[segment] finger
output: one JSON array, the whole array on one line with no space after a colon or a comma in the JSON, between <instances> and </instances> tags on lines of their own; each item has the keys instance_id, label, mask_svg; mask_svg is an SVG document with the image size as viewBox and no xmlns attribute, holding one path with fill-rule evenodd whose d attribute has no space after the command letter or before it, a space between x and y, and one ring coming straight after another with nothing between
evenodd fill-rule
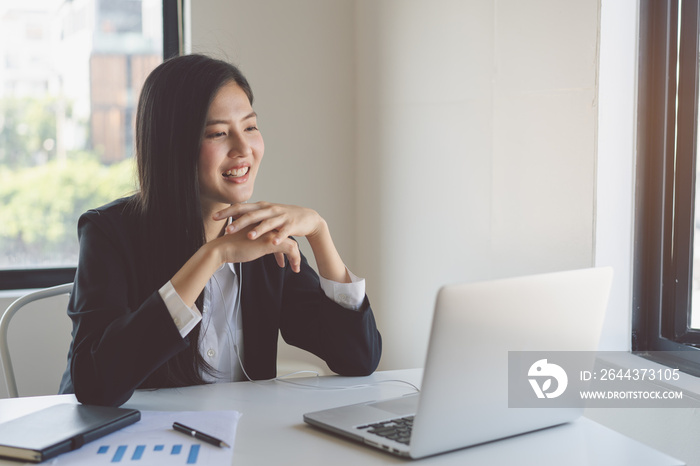
<instances>
[{"instance_id":1,"label":"finger","mask_svg":"<svg viewBox=\"0 0 700 466\"><path fill-rule=\"evenodd\" d=\"M272 218L279 215L282 211L278 206L269 206L267 207L248 212L238 217L226 227L227 232L231 232L238 231L249 226L258 224L269 218ZM261 236L264 232L256 231L257 236ZM269 232L269 229L265 230Z\"/></svg>"},{"instance_id":2,"label":"finger","mask_svg":"<svg viewBox=\"0 0 700 466\"><path fill-rule=\"evenodd\" d=\"M284 226L288 218L284 215L278 215L278 216L266 219L262 221L251 230L248 234L248 239L254 239L262 236L270 232L275 231ZM280 242L272 242L276 245L280 244Z\"/></svg>"},{"instance_id":3,"label":"finger","mask_svg":"<svg viewBox=\"0 0 700 466\"><path fill-rule=\"evenodd\" d=\"M277 233L275 234L275 238L273 239L273 243L274 245L278 245L280 244L291 235L289 233L290 229L286 226L282 226L282 227L277 229Z\"/></svg>"},{"instance_id":4,"label":"finger","mask_svg":"<svg viewBox=\"0 0 700 466\"><path fill-rule=\"evenodd\" d=\"M270 204L266 202L258 202L256 203L240 203L234 204L221 210L214 213L213 218L215 220L219 220L230 217L238 217L247 213L264 208Z\"/></svg>"},{"instance_id":5,"label":"finger","mask_svg":"<svg viewBox=\"0 0 700 466\"><path fill-rule=\"evenodd\" d=\"M293 272L298 273L300 272L301 256L298 245L296 242L290 239L285 240L292 244L291 245L290 249L286 254L288 260L291 268Z\"/></svg>"},{"instance_id":6,"label":"finger","mask_svg":"<svg viewBox=\"0 0 700 466\"><path fill-rule=\"evenodd\" d=\"M293 259L290 259L290 265L292 269L293 272L298 273L300 272L300 267L301 261L299 253L298 254L298 250L295 256L293 256Z\"/></svg>"},{"instance_id":7,"label":"finger","mask_svg":"<svg viewBox=\"0 0 700 466\"><path fill-rule=\"evenodd\" d=\"M284 253L279 252L275 252L274 255L278 265L280 266L278 267L284 268L285 266L285 257Z\"/></svg>"}]
</instances>

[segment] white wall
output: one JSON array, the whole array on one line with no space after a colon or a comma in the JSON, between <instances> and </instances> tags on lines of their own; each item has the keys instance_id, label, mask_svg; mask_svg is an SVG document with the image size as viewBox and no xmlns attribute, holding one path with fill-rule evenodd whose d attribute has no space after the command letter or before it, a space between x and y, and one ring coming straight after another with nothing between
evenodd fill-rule
<instances>
[{"instance_id":1,"label":"white wall","mask_svg":"<svg viewBox=\"0 0 700 466\"><path fill-rule=\"evenodd\" d=\"M385 345L382 368L422 366L436 290L444 283L590 266L593 262L593 219L595 184L596 83L598 2L522 1L361 1L357 2L358 124L358 161L357 204L358 214L357 253L361 271L368 277Z\"/></svg>"},{"instance_id":2,"label":"white wall","mask_svg":"<svg viewBox=\"0 0 700 466\"><path fill-rule=\"evenodd\" d=\"M596 242L596 265L613 267L614 277L609 306L601 340L601 350L626 351L631 349L631 295L633 212L636 136L638 5L636 1L604 0L602 4L600 35L599 100Z\"/></svg>"}]
</instances>

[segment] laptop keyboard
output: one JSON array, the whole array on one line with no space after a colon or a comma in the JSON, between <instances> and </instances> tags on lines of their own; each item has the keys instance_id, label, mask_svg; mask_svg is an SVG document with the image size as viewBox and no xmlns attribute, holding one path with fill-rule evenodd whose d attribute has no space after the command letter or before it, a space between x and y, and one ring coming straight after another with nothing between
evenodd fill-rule
<instances>
[{"instance_id":1,"label":"laptop keyboard","mask_svg":"<svg viewBox=\"0 0 700 466\"><path fill-rule=\"evenodd\" d=\"M369 424L357 427L359 429L367 429L367 432L407 445L409 445L414 416L409 416L407 417L399 418L377 423Z\"/></svg>"}]
</instances>

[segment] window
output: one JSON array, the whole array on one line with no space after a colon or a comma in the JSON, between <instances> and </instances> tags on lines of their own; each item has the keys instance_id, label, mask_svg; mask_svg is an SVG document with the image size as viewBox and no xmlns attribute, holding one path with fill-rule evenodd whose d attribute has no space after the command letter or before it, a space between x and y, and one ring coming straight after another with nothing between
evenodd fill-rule
<instances>
[{"instance_id":1,"label":"window","mask_svg":"<svg viewBox=\"0 0 700 466\"><path fill-rule=\"evenodd\" d=\"M145 77L166 57L176 55L181 48L181 3L177 0L17 0L1 3L0 15L0 289L43 287L73 281L77 262L78 246L76 231L77 219L82 212L134 192L136 187L133 163L133 127L138 96Z\"/></svg>"},{"instance_id":2,"label":"window","mask_svg":"<svg viewBox=\"0 0 700 466\"><path fill-rule=\"evenodd\" d=\"M643 0L640 5L639 104L635 247L632 350L640 352L651 351L667 353L663 362L700 376L700 256L700 247L694 247L700 240L700 217L695 216L696 200L698 121L698 30L699 0Z\"/></svg>"}]
</instances>

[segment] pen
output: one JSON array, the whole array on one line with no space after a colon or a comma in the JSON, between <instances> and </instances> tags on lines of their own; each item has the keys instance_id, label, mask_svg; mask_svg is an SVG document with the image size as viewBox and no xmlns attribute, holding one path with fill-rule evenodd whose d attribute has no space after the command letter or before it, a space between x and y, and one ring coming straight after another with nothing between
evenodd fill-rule
<instances>
[{"instance_id":1,"label":"pen","mask_svg":"<svg viewBox=\"0 0 700 466\"><path fill-rule=\"evenodd\" d=\"M209 435L196 430L174 421L173 429L182 433L186 434L210 444L220 447L230 448L230 445L223 441Z\"/></svg>"}]
</instances>

